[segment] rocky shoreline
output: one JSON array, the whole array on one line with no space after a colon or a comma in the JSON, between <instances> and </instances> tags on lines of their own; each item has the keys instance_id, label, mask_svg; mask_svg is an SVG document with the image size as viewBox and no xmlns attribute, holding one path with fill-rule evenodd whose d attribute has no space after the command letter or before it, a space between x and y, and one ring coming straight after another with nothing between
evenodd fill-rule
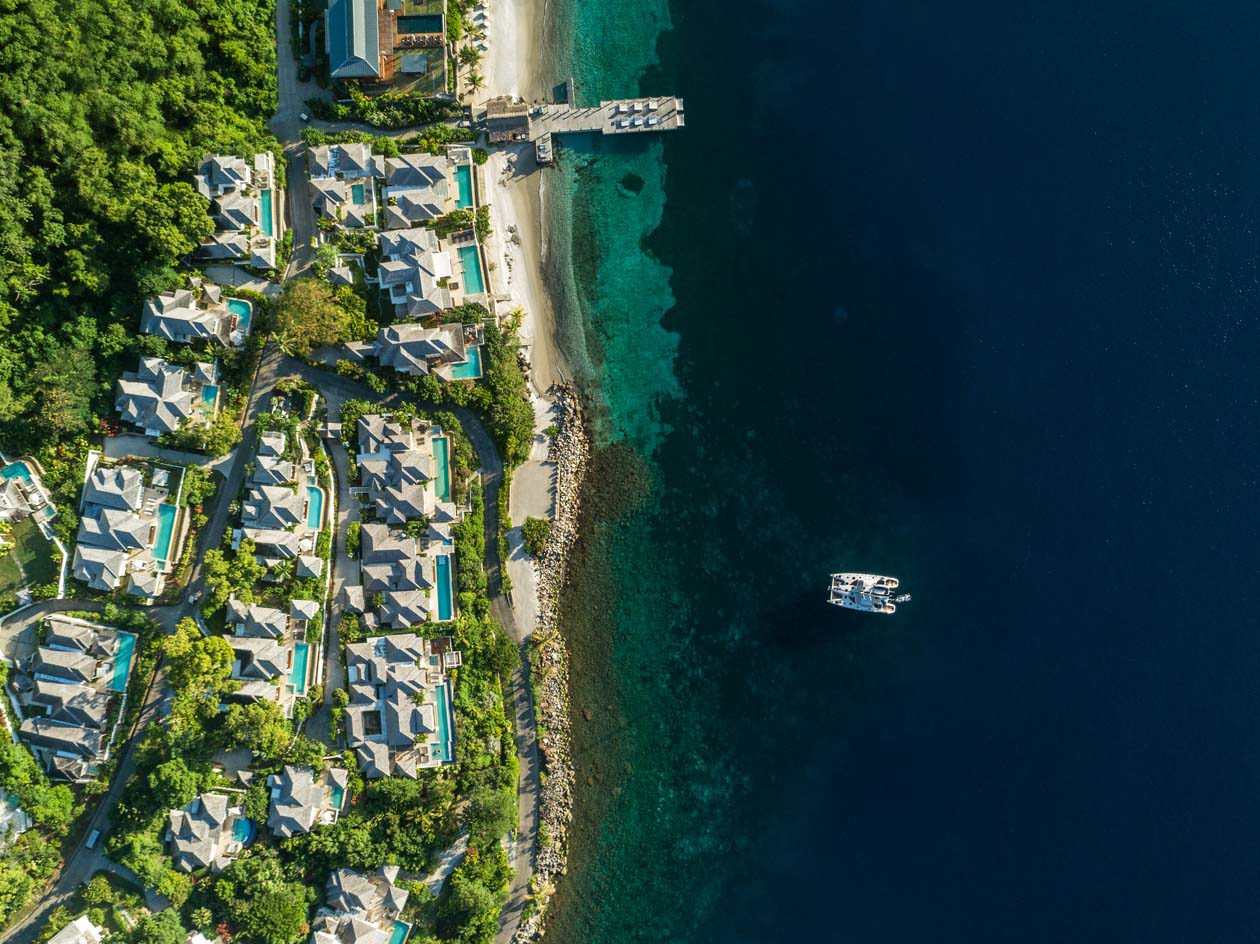
<instances>
[{"instance_id":1,"label":"rocky shoreline","mask_svg":"<svg viewBox=\"0 0 1260 944\"><path fill-rule=\"evenodd\" d=\"M538 623L532 638L531 656L539 748L545 774L539 804L539 835L532 889L535 909L519 926L513 942L528 942L542 934L548 901L553 893L556 877L565 873L568 847L567 834L572 815L574 773L572 763L568 687L568 657L564 637L558 625L557 613L569 552L577 535L580 493L589 458L589 440L576 387L570 384L558 388L554 401L561 418L551 448L550 459L556 463L556 513L546 547L538 563Z\"/></svg>"}]
</instances>

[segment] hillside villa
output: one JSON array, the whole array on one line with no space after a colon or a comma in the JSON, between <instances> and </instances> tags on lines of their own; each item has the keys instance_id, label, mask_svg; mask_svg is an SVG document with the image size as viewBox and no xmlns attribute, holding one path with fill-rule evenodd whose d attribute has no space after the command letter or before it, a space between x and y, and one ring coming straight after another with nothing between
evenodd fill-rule
<instances>
[{"instance_id":1,"label":"hillside villa","mask_svg":"<svg viewBox=\"0 0 1260 944\"><path fill-rule=\"evenodd\" d=\"M18 730L21 739L51 774L72 781L86 781L96 775L98 765L108 756L112 704L115 698L125 692L136 643L136 635L81 619L51 614L41 622L40 641L33 654L19 661L10 683L22 719Z\"/></svg>"},{"instance_id":2,"label":"hillside villa","mask_svg":"<svg viewBox=\"0 0 1260 944\"><path fill-rule=\"evenodd\" d=\"M191 370L177 366L157 357L141 357L137 371L123 373L117 384L115 407L120 414L123 422L137 428L146 436L155 437L178 430L188 425L204 424L213 420L219 405L219 384L217 363L197 362Z\"/></svg>"},{"instance_id":3,"label":"hillside villa","mask_svg":"<svg viewBox=\"0 0 1260 944\"><path fill-rule=\"evenodd\" d=\"M180 545L176 534L180 513L177 496L182 485L182 471L138 463L116 464L107 461L95 449L89 453L80 510L80 525L71 570L72 576L98 591L111 591L125 585L129 593L145 597L156 597L162 592L165 576L177 559ZM176 498L169 502L171 487L176 487Z\"/></svg>"}]
</instances>

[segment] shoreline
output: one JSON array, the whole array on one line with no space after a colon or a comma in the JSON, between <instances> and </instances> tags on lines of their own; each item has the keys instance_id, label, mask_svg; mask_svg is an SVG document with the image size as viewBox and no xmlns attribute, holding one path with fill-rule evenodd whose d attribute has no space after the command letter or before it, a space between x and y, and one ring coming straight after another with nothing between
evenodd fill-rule
<instances>
[{"instance_id":1,"label":"shoreline","mask_svg":"<svg viewBox=\"0 0 1260 944\"><path fill-rule=\"evenodd\" d=\"M491 209L495 268L499 273L499 293L511 296L511 304L524 310L520 336L530 364L529 377L534 393L543 396L550 388L572 378L559 347L554 306L544 284L543 270L547 249L545 240L546 176L535 162L533 145L527 144L495 148L482 171ZM546 11L546 0L503 0L490 6L486 31L487 50L480 65L487 83L478 100L504 95L533 100L544 94L547 86L542 74L540 31Z\"/></svg>"},{"instance_id":2,"label":"shoreline","mask_svg":"<svg viewBox=\"0 0 1260 944\"><path fill-rule=\"evenodd\" d=\"M494 148L480 171L490 207L493 251L488 253L500 316L505 302L523 313L518 332L536 417L554 416L558 427L545 456L530 459L554 465L554 496L550 538L534 566L533 617L528 643L539 760L545 774L538 792L527 909L510 937L513 944L536 940L543 934L557 878L566 871L575 774L571 752L568 644L559 622L559 601L569 555L578 535L580 497L591 447L579 393L560 347L554 303L544 281L548 174L537 165L532 143ZM487 51L481 64L487 82L481 99L505 94L530 101L545 94L540 55L546 0L503 0L491 6L486 31Z\"/></svg>"}]
</instances>

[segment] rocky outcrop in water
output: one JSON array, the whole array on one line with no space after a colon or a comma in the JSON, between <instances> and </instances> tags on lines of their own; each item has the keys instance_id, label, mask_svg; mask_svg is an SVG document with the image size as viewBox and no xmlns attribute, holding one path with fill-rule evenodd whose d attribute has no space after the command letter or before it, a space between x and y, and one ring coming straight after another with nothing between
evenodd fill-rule
<instances>
[{"instance_id":1,"label":"rocky outcrop in water","mask_svg":"<svg viewBox=\"0 0 1260 944\"><path fill-rule=\"evenodd\" d=\"M577 535L580 490L587 467L589 443L576 390L571 386L560 387L554 402L562 418L551 448L551 459L557 464L556 513L546 547L538 563L538 622L533 638L533 677L541 759L546 778L542 786L538 812L540 825L533 884L535 911L520 923L513 942L526 942L541 935L548 901L553 891L555 878L565 872L574 776L572 765L568 691L568 660L564 638L558 627L557 612L569 552Z\"/></svg>"}]
</instances>

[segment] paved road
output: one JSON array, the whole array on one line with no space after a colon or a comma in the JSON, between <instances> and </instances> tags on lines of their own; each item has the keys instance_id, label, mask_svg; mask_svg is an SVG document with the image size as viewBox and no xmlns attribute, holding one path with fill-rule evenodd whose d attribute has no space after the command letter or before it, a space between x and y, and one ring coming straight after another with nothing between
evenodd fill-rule
<instances>
[{"instance_id":1,"label":"paved road","mask_svg":"<svg viewBox=\"0 0 1260 944\"><path fill-rule=\"evenodd\" d=\"M298 65L290 53L290 11L288 2L277 2L276 30L278 58L278 109L269 125L284 149L287 162L287 190L285 204L288 225L293 234L294 252L284 278L293 278L305 272L315 258L311 242L315 234L314 209L308 197L305 153L300 136L305 123L301 120L306 98L323 94L314 83L303 83L298 80Z\"/></svg>"}]
</instances>

